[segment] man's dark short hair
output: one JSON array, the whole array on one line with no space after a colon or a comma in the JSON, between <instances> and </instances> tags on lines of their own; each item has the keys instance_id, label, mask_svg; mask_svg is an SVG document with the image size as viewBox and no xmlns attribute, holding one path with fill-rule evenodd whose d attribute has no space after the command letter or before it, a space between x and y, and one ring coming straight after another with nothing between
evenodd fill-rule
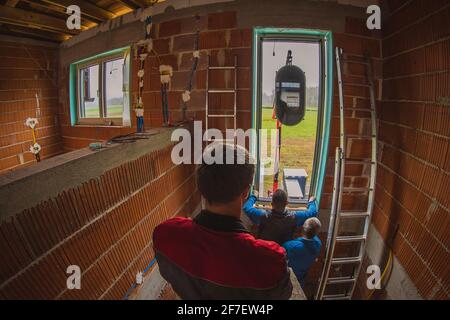
<instances>
[{"instance_id":1,"label":"man's dark short hair","mask_svg":"<svg viewBox=\"0 0 450 320\"><path fill-rule=\"evenodd\" d=\"M288 196L286 192L285 191L281 189L277 189L272 195L272 204L281 206L285 206L288 200Z\"/></svg>"},{"instance_id":2,"label":"man's dark short hair","mask_svg":"<svg viewBox=\"0 0 450 320\"><path fill-rule=\"evenodd\" d=\"M248 151L241 147L234 145L226 144L222 144L225 155L225 150L231 151L234 157L233 163L229 164L224 160L222 164L215 163L211 164L205 163L205 159L202 160L202 164L198 166L196 174L198 188L203 197L210 203L227 203L233 201L238 197L252 184L254 175L255 167L250 158ZM245 161L238 161L239 158Z\"/></svg>"}]
</instances>

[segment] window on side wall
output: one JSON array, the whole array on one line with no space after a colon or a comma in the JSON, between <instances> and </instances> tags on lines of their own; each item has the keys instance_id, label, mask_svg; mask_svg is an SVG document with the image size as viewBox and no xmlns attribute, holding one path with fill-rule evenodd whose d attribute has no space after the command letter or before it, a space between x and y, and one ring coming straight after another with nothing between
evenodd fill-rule
<instances>
[{"instance_id":1,"label":"window on side wall","mask_svg":"<svg viewBox=\"0 0 450 320\"><path fill-rule=\"evenodd\" d=\"M76 85L77 107L77 124L84 125L121 126L126 124L126 120L129 109L127 81L127 71L129 70L124 52L117 53L119 54L104 55L100 57L89 59L76 64Z\"/></svg>"}]
</instances>

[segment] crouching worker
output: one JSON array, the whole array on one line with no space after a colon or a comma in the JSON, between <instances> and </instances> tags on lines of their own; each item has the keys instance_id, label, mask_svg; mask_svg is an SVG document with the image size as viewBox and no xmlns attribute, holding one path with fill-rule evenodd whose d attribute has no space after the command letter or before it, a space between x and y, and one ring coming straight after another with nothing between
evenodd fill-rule
<instances>
[{"instance_id":1,"label":"crouching worker","mask_svg":"<svg viewBox=\"0 0 450 320\"><path fill-rule=\"evenodd\" d=\"M302 288L309 269L319 256L322 244L318 236L317 235L321 227L320 219L314 218L308 218L303 225L303 236L291 241L288 241L282 245L286 249L288 260L288 264L293 270Z\"/></svg>"},{"instance_id":2,"label":"crouching worker","mask_svg":"<svg viewBox=\"0 0 450 320\"><path fill-rule=\"evenodd\" d=\"M296 228L301 226L304 224L305 220L311 217L316 217L318 212L317 208L317 204L314 197L310 198L307 206L307 210L290 211L285 209L288 203L288 195L284 190L278 189L272 194L271 210L266 210L255 208L254 205L257 199L257 195L251 195L245 203L243 207L243 210L253 223L259 226L258 231L260 240L261 239L274 241L281 245L288 240L292 240Z\"/></svg>"},{"instance_id":3,"label":"crouching worker","mask_svg":"<svg viewBox=\"0 0 450 320\"><path fill-rule=\"evenodd\" d=\"M243 147L213 143L204 150L203 163L196 170L198 188L204 200L205 208L193 219L178 217L167 220L155 228L153 235L153 244L161 275L171 284L175 292L183 299L289 299L292 292L292 286L284 248L273 242L255 239L246 229L240 219L242 205L247 197L254 173L254 164L250 162L248 153ZM211 154L211 149L215 150L214 159L233 160L233 163L219 164L204 160L207 154ZM225 158L226 152L230 152Z\"/></svg>"}]
</instances>

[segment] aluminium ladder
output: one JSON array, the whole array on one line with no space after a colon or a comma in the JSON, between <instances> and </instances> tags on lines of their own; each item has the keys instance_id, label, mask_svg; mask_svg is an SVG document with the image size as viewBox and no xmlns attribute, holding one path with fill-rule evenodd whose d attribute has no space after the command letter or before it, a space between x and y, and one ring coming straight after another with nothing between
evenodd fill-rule
<instances>
[{"instance_id":1,"label":"aluminium ladder","mask_svg":"<svg viewBox=\"0 0 450 320\"><path fill-rule=\"evenodd\" d=\"M212 118L233 118L233 130L234 128L233 140L227 139L211 139L207 135L207 141L210 142L215 141L230 142L234 142L236 137L237 121L237 70L238 66L237 62L237 56L234 56L234 65L230 66L211 66L210 60L210 56L208 54L208 63L206 77L206 100L205 107L206 105L205 116L205 133L209 128L209 119ZM213 114L210 113L209 95L212 94L223 94L221 93L233 94L234 105L233 106L233 113ZM209 85L210 71L212 70L233 70L234 76L234 84L233 89L210 89Z\"/></svg>"},{"instance_id":2,"label":"aluminium ladder","mask_svg":"<svg viewBox=\"0 0 450 320\"><path fill-rule=\"evenodd\" d=\"M336 48L336 62L338 81L340 118L340 146L336 148L334 180L332 203L324 266L316 296L317 300L348 300L352 298L361 269L366 247L366 242L373 209L375 191L377 148L376 149L377 137L376 112L374 86L370 61L366 56L365 62L368 85L364 85L370 90L370 109L360 109L354 108L350 110L363 111L370 111L370 135L345 135L345 118L343 86L341 66L343 52L341 48ZM357 164L370 165L370 178L368 187L360 188L350 188L344 186L345 164ZM370 140L371 146L371 154L370 159L347 159L346 146L348 138ZM367 194L367 206L365 210L355 210L351 211L341 210L343 202L343 193L363 192ZM363 220L363 234L351 235L340 235L340 227L344 219L353 223ZM338 254L335 247L343 242L356 244L357 255L345 252L344 256ZM345 275L339 274L346 266L350 272ZM334 273L339 275L332 275Z\"/></svg>"}]
</instances>

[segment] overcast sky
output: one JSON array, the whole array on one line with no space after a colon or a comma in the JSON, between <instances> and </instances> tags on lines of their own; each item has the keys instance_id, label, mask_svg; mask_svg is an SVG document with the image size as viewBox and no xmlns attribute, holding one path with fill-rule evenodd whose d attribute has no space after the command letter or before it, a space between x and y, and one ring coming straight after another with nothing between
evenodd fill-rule
<instances>
[{"instance_id":1,"label":"overcast sky","mask_svg":"<svg viewBox=\"0 0 450 320\"><path fill-rule=\"evenodd\" d=\"M263 67L263 86L262 91L267 95L271 95L274 88L275 72L281 67L285 65L287 53L289 49L292 50L293 64L298 66L305 72L306 78L306 87L317 87L319 83L319 45L316 43L288 42L275 42L275 56L273 56L274 45L274 41L264 41L262 45L263 53L262 63Z\"/></svg>"}]
</instances>

